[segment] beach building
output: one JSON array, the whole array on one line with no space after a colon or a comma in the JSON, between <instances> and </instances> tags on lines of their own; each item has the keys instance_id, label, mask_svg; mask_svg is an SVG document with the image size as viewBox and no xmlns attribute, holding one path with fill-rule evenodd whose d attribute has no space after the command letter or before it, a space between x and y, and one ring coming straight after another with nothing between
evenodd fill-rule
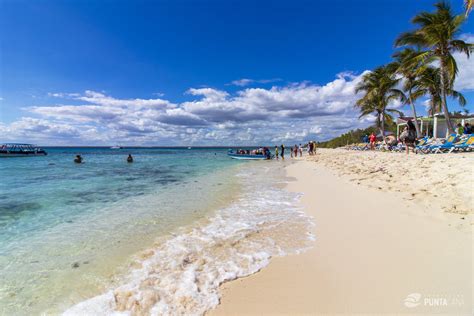
<instances>
[{"instance_id":1,"label":"beach building","mask_svg":"<svg viewBox=\"0 0 474 316\"><path fill-rule=\"evenodd\" d=\"M446 120L443 113L437 113L433 116L425 117L418 117L418 122L420 127L420 131L423 136L428 136L436 138L445 138L449 132L447 127ZM455 127L459 122L464 126L465 123L474 124L474 114L451 114L450 117L453 124ZM408 120L413 120L413 117L401 117L397 119L397 135L399 136L403 129L406 125Z\"/></svg>"}]
</instances>

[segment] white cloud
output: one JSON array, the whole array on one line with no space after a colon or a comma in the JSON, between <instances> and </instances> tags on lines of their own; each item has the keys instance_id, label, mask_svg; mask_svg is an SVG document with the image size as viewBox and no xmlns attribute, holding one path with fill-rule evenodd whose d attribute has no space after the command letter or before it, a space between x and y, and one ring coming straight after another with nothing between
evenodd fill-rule
<instances>
[{"instance_id":1,"label":"white cloud","mask_svg":"<svg viewBox=\"0 0 474 316\"><path fill-rule=\"evenodd\" d=\"M352 73L346 72L338 75L334 80L323 85L312 84L307 82L295 83L285 86L275 86L267 89L254 87L240 90L232 94L226 91L212 88L191 88L186 93L194 97L194 100L178 103L159 98L151 99L124 99L112 97L103 92L88 90L83 93L51 93L49 97L56 97L62 103L45 106L32 106L24 108L31 116L22 118L13 123L0 125L0 131L8 134L10 140L21 140L36 139L49 144L67 143L72 144L111 144L116 143L140 145L144 144L177 145L191 144L195 145L258 144L266 144L270 141L295 143L310 139L327 139L353 128L363 127L373 120L369 117L359 121L354 105L357 98L353 91L363 74L356 75ZM75 105L67 104L73 100Z\"/></svg>"},{"instance_id":2,"label":"white cloud","mask_svg":"<svg viewBox=\"0 0 474 316\"><path fill-rule=\"evenodd\" d=\"M254 82L254 80L245 78L243 78L241 79L232 81L229 85L233 85L242 87L245 86L246 86Z\"/></svg>"},{"instance_id":3,"label":"white cloud","mask_svg":"<svg viewBox=\"0 0 474 316\"><path fill-rule=\"evenodd\" d=\"M454 88L459 91L474 90L474 57L468 58L464 55L458 54L460 53L455 53L454 56L457 62L459 72L454 85Z\"/></svg>"},{"instance_id":4,"label":"white cloud","mask_svg":"<svg viewBox=\"0 0 474 316\"><path fill-rule=\"evenodd\" d=\"M474 90L474 56L471 55L471 58L467 58L466 54L457 53L453 54L457 62L459 72L454 85L454 88L459 91ZM474 34L465 33L460 36L460 39L472 44L474 43Z\"/></svg>"},{"instance_id":5,"label":"white cloud","mask_svg":"<svg viewBox=\"0 0 474 316\"><path fill-rule=\"evenodd\" d=\"M226 85L232 85L242 87L257 83L261 84L265 84L282 81L283 80L279 78L267 79L257 79L259 80L253 79L244 78L236 80L235 80L228 84Z\"/></svg>"}]
</instances>

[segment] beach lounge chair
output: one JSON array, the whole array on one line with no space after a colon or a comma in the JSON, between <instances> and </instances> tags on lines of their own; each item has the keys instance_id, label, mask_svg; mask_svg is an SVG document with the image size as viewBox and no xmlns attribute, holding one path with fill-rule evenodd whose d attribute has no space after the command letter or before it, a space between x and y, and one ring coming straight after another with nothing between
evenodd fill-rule
<instances>
[{"instance_id":1,"label":"beach lounge chair","mask_svg":"<svg viewBox=\"0 0 474 316\"><path fill-rule=\"evenodd\" d=\"M474 135L470 134L472 135L468 135L468 137L456 143L450 148L449 153L453 152L454 151L469 151L473 149L474 149Z\"/></svg>"},{"instance_id":2,"label":"beach lounge chair","mask_svg":"<svg viewBox=\"0 0 474 316\"><path fill-rule=\"evenodd\" d=\"M441 153L449 151L454 145L458 138L457 134L451 134L446 140L446 142L440 145L434 145L429 147L429 151L432 153Z\"/></svg>"},{"instance_id":3,"label":"beach lounge chair","mask_svg":"<svg viewBox=\"0 0 474 316\"><path fill-rule=\"evenodd\" d=\"M392 146L391 149L392 151L397 152L402 152L406 150L406 149L405 145L401 142L399 142L396 146Z\"/></svg>"},{"instance_id":4,"label":"beach lounge chair","mask_svg":"<svg viewBox=\"0 0 474 316\"><path fill-rule=\"evenodd\" d=\"M418 143L415 147L415 153L418 153L424 147L428 145L430 140L428 136L426 136L424 137L418 141Z\"/></svg>"},{"instance_id":5,"label":"beach lounge chair","mask_svg":"<svg viewBox=\"0 0 474 316\"><path fill-rule=\"evenodd\" d=\"M415 152L420 153L426 154L434 152L432 150L436 149L438 147L443 145L444 144L451 143L455 141L457 136L456 134L452 134L447 137L447 138L442 140L438 139L430 139L423 145L419 145L415 148Z\"/></svg>"},{"instance_id":6,"label":"beach lounge chair","mask_svg":"<svg viewBox=\"0 0 474 316\"><path fill-rule=\"evenodd\" d=\"M434 147L443 145L447 140L445 139L439 139L431 138L433 139L429 139L424 145L419 145L416 147L415 148L415 152L417 153L421 153L426 154L431 153L431 149ZM449 136L448 139L449 141Z\"/></svg>"}]
</instances>

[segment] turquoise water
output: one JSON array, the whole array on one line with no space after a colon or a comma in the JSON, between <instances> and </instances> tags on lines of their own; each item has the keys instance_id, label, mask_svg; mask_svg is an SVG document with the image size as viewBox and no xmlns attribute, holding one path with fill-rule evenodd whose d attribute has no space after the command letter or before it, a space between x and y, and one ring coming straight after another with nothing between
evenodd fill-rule
<instances>
[{"instance_id":1,"label":"turquoise water","mask_svg":"<svg viewBox=\"0 0 474 316\"><path fill-rule=\"evenodd\" d=\"M129 149L115 150L100 148L49 148L47 157L10 158L0 159L0 173L2 178L0 192L0 307L4 313L53 310L50 304L65 304L64 298L107 284L111 268L123 264L129 255L149 244L158 236L164 235L176 228L203 216L212 205L221 202L212 199L212 195L220 196L222 202L225 198L224 187L230 183L210 176L226 170L236 163L225 156L226 151L221 149ZM73 164L74 155L79 153L84 157L84 164ZM135 162L130 164L125 161L128 152L134 156ZM91 272L89 281L82 280L84 270ZM81 283L75 287L60 280L64 279ZM60 299L44 300L45 296L56 296Z\"/></svg>"},{"instance_id":2,"label":"turquoise water","mask_svg":"<svg viewBox=\"0 0 474 316\"><path fill-rule=\"evenodd\" d=\"M0 190L0 315L60 314L66 311L71 315L106 315L121 312L158 315L201 314L218 304L220 283L256 272L267 264L272 256L284 254L304 247L309 220L298 208L298 195L284 191L286 162L267 161L239 162L228 158L226 148L188 149L147 148L114 150L106 148L49 148L47 157L7 158L0 160L1 185ZM76 153L83 156L84 164L72 163ZM136 161L130 164L125 161L130 152Z\"/></svg>"}]
</instances>

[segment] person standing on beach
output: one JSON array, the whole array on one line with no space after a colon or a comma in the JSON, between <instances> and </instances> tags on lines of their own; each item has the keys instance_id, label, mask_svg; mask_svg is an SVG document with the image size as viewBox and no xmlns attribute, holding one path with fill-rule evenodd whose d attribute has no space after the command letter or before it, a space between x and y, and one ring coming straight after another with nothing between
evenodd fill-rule
<instances>
[{"instance_id":1,"label":"person standing on beach","mask_svg":"<svg viewBox=\"0 0 474 316\"><path fill-rule=\"evenodd\" d=\"M415 152L415 147L416 133L416 129L414 124L410 119L408 122L407 120L407 125L404 130L400 136L400 140L402 141L405 146L407 156L409 153L409 147L412 147L414 152Z\"/></svg>"},{"instance_id":2,"label":"person standing on beach","mask_svg":"<svg viewBox=\"0 0 474 316\"><path fill-rule=\"evenodd\" d=\"M277 161L279 158L279 153L278 146L275 146L275 155Z\"/></svg>"},{"instance_id":3,"label":"person standing on beach","mask_svg":"<svg viewBox=\"0 0 474 316\"><path fill-rule=\"evenodd\" d=\"M284 159L284 152L285 148L283 144L281 146L281 157L283 161Z\"/></svg>"},{"instance_id":4,"label":"person standing on beach","mask_svg":"<svg viewBox=\"0 0 474 316\"><path fill-rule=\"evenodd\" d=\"M290 149L290 158L293 158L293 146L291 146Z\"/></svg>"},{"instance_id":5,"label":"person standing on beach","mask_svg":"<svg viewBox=\"0 0 474 316\"><path fill-rule=\"evenodd\" d=\"M302 144L299 144L298 150L299 150L300 157L302 157L302 155L303 149Z\"/></svg>"},{"instance_id":6,"label":"person standing on beach","mask_svg":"<svg viewBox=\"0 0 474 316\"><path fill-rule=\"evenodd\" d=\"M295 143L294 150L294 157L297 158L298 154L298 147Z\"/></svg>"},{"instance_id":7,"label":"person standing on beach","mask_svg":"<svg viewBox=\"0 0 474 316\"><path fill-rule=\"evenodd\" d=\"M466 134L472 134L472 128L469 123L466 122L464 126L463 133Z\"/></svg>"},{"instance_id":8,"label":"person standing on beach","mask_svg":"<svg viewBox=\"0 0 474 316\"><path fill-rule=\"evenodd\" d=\"M370 148L371 150L375 150L375 147L376 137L374 133L373 131L369 137L370 144Z\"/></svg>"}]
</instances>

